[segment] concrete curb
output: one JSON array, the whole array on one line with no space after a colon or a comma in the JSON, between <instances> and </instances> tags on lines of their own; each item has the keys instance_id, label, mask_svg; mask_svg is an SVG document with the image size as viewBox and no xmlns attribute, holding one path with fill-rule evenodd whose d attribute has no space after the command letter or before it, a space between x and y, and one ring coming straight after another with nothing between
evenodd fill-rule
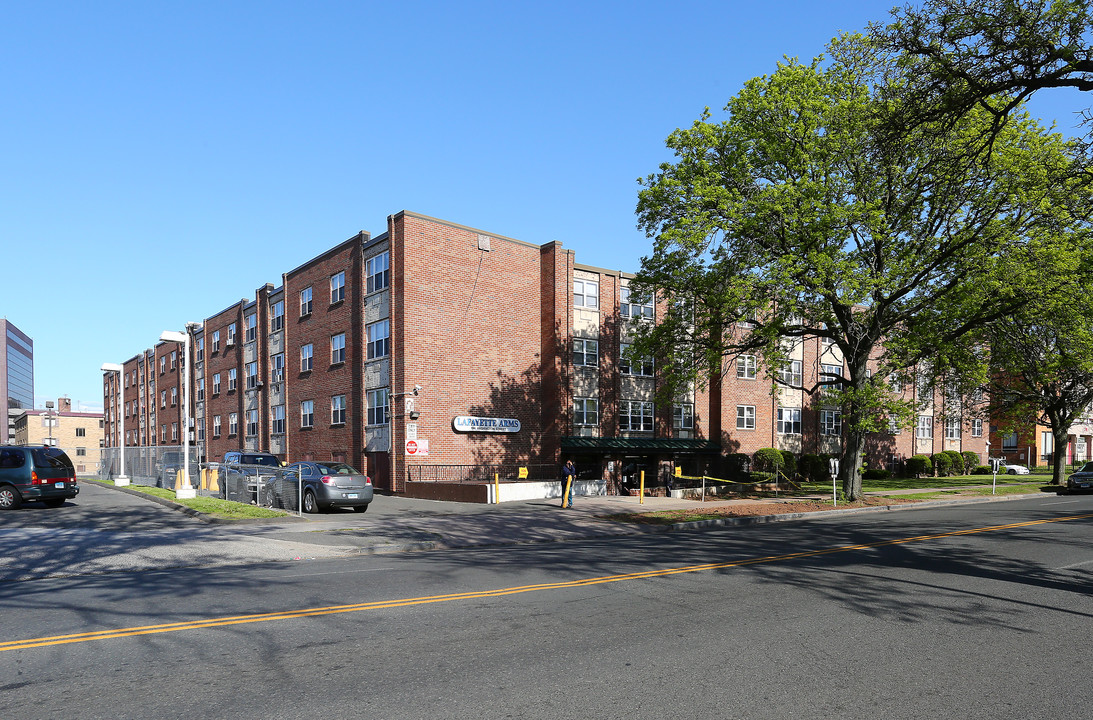
<instances>
[{"instance_id":1,"label":"concrete curb","mask_svg":"<svg viewBox=\"0 0 1093 720\"><path fill-rule=\"evenodd\" d=\"M95 485L145 499L162 506L194 518L207 524L218 525L236 525L259 524L274 521L281 522L286 521L307 522L301 518L287 514L283 517L271 518L242 518L236 519L212 517L192 508L164 498L135 490L128 486L118 486L106 483L96 482Z\"/></svg>"}]
</instances>

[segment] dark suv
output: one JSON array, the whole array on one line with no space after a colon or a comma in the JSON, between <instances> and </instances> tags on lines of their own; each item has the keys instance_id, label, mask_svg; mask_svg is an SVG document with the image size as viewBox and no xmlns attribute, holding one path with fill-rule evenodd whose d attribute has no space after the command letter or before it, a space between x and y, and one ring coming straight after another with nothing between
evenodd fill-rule
<instances>
[{"instance_id":1,"label":"dark suv","mask_svg":"<svg viewBox=\"0 0 1093 720\"><path fill-rule=\"evenodd\" d=\"M260 496L260 491L269 488L273 482L281 473L281 461L272 453L234 450L226 452L220 465L220 498L241 502L257 504L261 502L269 505L269 499Z\"/></svg>"},{"instance_id":2,"label":"dark suv","mask_svg":"<svg viewBox=\"0 0 1093 720\"><path fill-rule=\"evenodd\" d=\"M51 508L64 504L65 500L75 498L79 492L73 464L64 451L49 446L0 446L0 510L16 509L25 501L41 501Z\"/></svg>"}]
</instances>

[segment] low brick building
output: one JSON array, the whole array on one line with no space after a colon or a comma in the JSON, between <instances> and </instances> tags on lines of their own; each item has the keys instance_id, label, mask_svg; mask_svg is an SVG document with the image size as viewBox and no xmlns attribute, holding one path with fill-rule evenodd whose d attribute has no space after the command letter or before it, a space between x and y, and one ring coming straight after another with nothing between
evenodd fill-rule
<instances>
[{"instance_id":1,"label":"low brick building","mask_svg":"<svg viewBox=\"0 0 1093 720\"><path fill-rule=\"evenodd\" d=\"M52 445L65 451L72 461L78 475L91 475L98 472L100 449L104 443L104 416L100 413L72 412L70 399L60 398L53 409L27 409L16 416L14 426L14 445Z\"/></svg>"}]
</instances>

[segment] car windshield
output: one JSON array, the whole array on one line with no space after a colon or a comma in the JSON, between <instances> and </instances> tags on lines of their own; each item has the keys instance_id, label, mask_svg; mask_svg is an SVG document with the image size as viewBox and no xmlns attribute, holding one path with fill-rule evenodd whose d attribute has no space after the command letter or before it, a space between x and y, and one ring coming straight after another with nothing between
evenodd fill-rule
<instances>
[{"instance_id":1,"label":"car windshield","mask_svg":"<svg viewBox=\"0 0 1093 720\"><path fill-rule=\"evenodd\" d=\"M1082 467L1081 472L1093 472L1093 462L1088 462Z\"/></svg>"},{"instance_id":2,"label":"car windshield","mask_svg":"<svg viewBox=\"0 0 1093 720\"><path fill-rule=\"evenodd\" d=\"M243 454L240 460L242 464L259 465L274 467L279 467L279 462L274 456L268 455L255 455Z\"/></svg>"},{"instance_id":3,"label":"car windshield","mask_svg":"<svg viewBox=\"0 0 1093 720\"><path fill-rule=\"evenodd\" d=\"M317 464L317 467L323 475L361 475L356 469L344 463L330 463L328 464Z\"/></svg>"}]
</instances>

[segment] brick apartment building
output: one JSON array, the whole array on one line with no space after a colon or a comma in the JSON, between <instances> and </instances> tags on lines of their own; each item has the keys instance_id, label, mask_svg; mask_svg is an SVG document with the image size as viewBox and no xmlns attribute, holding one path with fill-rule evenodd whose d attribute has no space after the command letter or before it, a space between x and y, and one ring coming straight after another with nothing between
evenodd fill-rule
<instances>
[{"instance_id":1,"label":"brick apartment building","mask_svg":"<svg viewBox=\"0 0 1093 720\"><path fill-rule=\"evenodd\" d=\"M662 478L677 464L688 474L716 473L723 455L773 446L798 452L838 453L843 433L838 409L824 406L823 395L785 389L774 392L756 358L741 356L705 389L690 389L665 406L656 402L657 373L652 360L623 360L631 320L654 322L658 307L629 302L629 274L576 263L574 252L555 242L538 245L405 211L390 216L383 234L359 233L282 275L280 286L269 285L191 328L193 439L209 461L234 448L269 451L286 460L342 460L366 469L379 488L402 491L415 467L435 466L559 464L571 456L586 475L624 484L639 468ZM126 413L125 442L129 445L179 444L181 422L179 373L182 345L164 342L125 361L120 398L115 373L103 375L108 445L120 443L115 410ZM941 421L932 399L924 404L916 433L879 434L869 442L869 462L875 468L914 454L952 449L986 454L981 421ZM837 348L809 338L796 346L793 363L781 370L810 384L824 372L843 367Z\"/></svg>"}]
</instances>

